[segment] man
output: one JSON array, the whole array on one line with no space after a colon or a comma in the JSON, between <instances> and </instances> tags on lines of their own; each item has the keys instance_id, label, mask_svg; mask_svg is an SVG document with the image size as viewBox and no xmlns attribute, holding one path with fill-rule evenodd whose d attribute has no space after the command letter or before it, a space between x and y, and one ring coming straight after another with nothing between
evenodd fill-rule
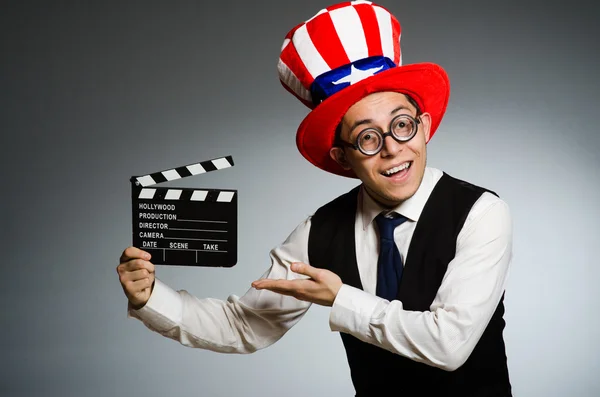
<instances>
[{"instance_id":1,"label":"man","mask_svg":"<svg viewBox=\"0 0 600 397\"><path fill-rule=\"evenodd\" d=\"M449 83L443 68L429 63L400 66L400 24L386 9L363 0L331 6L294 28L285 38L278 66L280 79L285 88L312 109L297 131L297 146L307 161L330 173L360 179L361 185L323 206L298 226L282 244L271 251L271 267L241 299L231 295L227 302L213 299L198 299L183 291L176 292L154 277L154 267L145 252L131 246L123 252L117 271L130 304L129 313L151 329L182 344L221 352L250 353L276 342L298 322L312 303L331 307L330 328L341 333L357 396L385 395L387 389L406 395L417 387L420 395L511 396L503 336L503 297L512 251L512 227L508 206L493 193L426 166L426 146L441 122L449 97Z\"/></svg>"}]
</instances>

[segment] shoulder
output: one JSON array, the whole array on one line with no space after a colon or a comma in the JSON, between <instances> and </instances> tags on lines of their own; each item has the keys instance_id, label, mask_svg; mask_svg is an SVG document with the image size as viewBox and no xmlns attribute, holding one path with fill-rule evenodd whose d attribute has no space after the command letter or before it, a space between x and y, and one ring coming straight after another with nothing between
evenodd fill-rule
<instances>
[{"instance_id":1,"label":"shoulder","mask_svg":"<svg viewBox=\"0 0 600 397\"><path fill-rule=\"evenodd\" d=\"M473 203L466 215L465 221L459 236L459 240L473 234L482 236L487 234L491 238L510 237L512 234L512 217L509 205L496 191L486 187L463 180L448 176L447 176L455 186L455 194L470 196Z\"/></svg>"},{"instance_id":2,"label":"shoulder","mask_svg":"<svg viewBox=\"0 0 600 397\"><path fill-rule=\"evenodd\" d=\"M478 219L485 219L490 222L492 221L496 224L502 224L505 226L509 226L512 218L510 209L508 203L504 200L496 195L486 191L479 198L474 204L467 218L467 221L474 221Z\"/></svg>"},{"instance_id":3,"label":"shoulder","mask_svg":"<svg viewBox=\"0 0 600 397\"><path fill-rule=\"evenodd\" d=\"M285 244L299 240L306 240L310 234L311 230L313 230L315 225L319 226L321 224L338 218L341 213L347 214L350 211L354 212L356 208L356 202L358 194L360 190L360 184L347 192L340 195L324 204L298 224L294 230L289 235L283 244Z\"/></svg>"},{"instance_id":4,"label":"shoulder","mask_svg":"<svg viewBox=\"0 0 600 397\"><path fill-rule=\"evenodd\" d=\"M450 187L449 190L454 197L469 197L472 204L467 214L465 226L467 227L471 224L480 222L498 224L501 223L505 226L509 226L511 221L511 215L508 203L492 188L473 183L469 181L455 177L444 172L440 182Z\"/></svg>"},{"instance_id":5,"label":"shoulder","mask_svg":"<svg viewBox=\"0 0 600 397\"><path fill-rule=\"evenodd\" d=\"M437 185L445 187L444 191L456 196L468 196L472 197L477 205L489 205L501 203L506 204L500 197L496 190L489 187L480 185L464 179L459 178L442 171L436 170L439 174Z\"/></svg>"},{"instance_id":6,"label":"shoulder","mask_svg":"<svg viewBox=\"0 0 600 397\"><path fill-rule=\"evenodd\" d=\"M439 182L444 182L452 186L454 191L460 194L474 194L481 195L486 192L492 195L499 197L499 195L493 190L488 187L483 186L457 177L449 174L445 172L443 172Z\"/></svg>"},{"instance_id":7,"label":"shoulder","mask_svg":"<svg viewBox=\"0 0 600 397\"><path fill-rule=\"evenodd\" d=\"M474 194L476 198L469 215L471 217L480 213L489 211L493 209L497 212L501 212L508 215L509 209L507 202L497 193L495 189L477 184L445 174L446 177L455 185L455 189L463 194Z\"/></svg>"},{"instance_id":8,"label":"shoulder","mask_svg":"<svg viewBox=\"0 0 600 397\"><path fill-rule=\"evenodd\" d=\"M355 211L356 205L360 188L360 184L349 191L331 200L323 205L317 209L313 215L313 217L317 217L317 218L326 214L335 214L341 212L345 212L349 210Z\"/></svg>"}]
</instances>

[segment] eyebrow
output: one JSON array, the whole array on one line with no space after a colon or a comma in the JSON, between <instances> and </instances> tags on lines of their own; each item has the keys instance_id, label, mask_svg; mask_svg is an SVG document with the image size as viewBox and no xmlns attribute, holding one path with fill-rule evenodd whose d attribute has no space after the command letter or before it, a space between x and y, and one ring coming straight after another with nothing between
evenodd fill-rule
<instances>
[{"instance_id":1,"label":"eyebrow","mask_svg":"<svg viewBox=\"0 0 600 397\"><path fill-rule=\"evenodd\" d=\"M361 125L368 124L372 123L374 121L371 119L363 119L355 122L352 126L350 130L350 135L355 129L355 128ZM401 110L410 110L407 106L401 105L396 108L390 112L390 115L394 115L397 112Z\"/></svg>"}]
</instances>

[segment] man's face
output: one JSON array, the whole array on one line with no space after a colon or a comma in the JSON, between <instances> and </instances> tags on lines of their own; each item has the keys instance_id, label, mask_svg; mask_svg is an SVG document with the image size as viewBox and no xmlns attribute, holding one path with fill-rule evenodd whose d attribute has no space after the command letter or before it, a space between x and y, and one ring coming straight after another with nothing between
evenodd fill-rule
<instances>
[{"instance_id":1,"label":"man's face","mask_svg":"<svg viewBox=\"0 0 600 397\"><path fill-rule=\"evenodd\" d=\"M419 118L420 122L417 133L410 141L401 143L396 141L390 135L386 137L381 151L375 155L369 156L363 154L359 151L348 147L342 148L335 147L331 149L330 156L346 169L352 169L365 186L371 197L385 206L392 207L413 196L422 181L426 164L426 143L429 138L431 120L429 113L424 113ZM399 114L407 114L415 118L416 110L403 93L391 92L380 92L369 95L349 108L342 120L341 139L354 144L359 133L366 128L374 128L382 132L388 132L391 120Z\"/></svg>"}]
</instances>

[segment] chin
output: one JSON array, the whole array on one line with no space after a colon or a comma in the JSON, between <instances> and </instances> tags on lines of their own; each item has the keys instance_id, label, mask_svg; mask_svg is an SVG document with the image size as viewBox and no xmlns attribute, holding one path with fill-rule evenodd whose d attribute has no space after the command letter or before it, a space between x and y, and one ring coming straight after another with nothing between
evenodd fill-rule
<instances>
[{"instance_id":1,"label":"chin","mask_svg":"<svg viewBox=\"0 0 600 397\"><path fill-rule=\"evenodd\" d=\"M401 185L388 186L386 190L386 188L380 190L381 195L390 199L396 202L399 201L404 201L410 198L415 194L419 187L420 181L412 178Z\"/></svg>"},{"instance_id":2,"label":"chin","mask_svg":"<svg viewBox=\"0 0 600 397\"><path fill-rule=\"evenodd\" d=\"M382 205L388 207L394 207L413 196L417 189L407 189L405 188L400 191L393 192L391 191L383 191L379 189L373 189L368 186L367 191L371 197Z\"/></svg>"},{"instance_id":3,"label":"chin","mask_svg":"<svg viewBox=\"0 0 600 397\"><path fill-rule=\"evenodd\" d=\"M388 199L389 202L394 204L394 206L399 204L407 200L413 196L415 194L416 190L412 191L408 192L404 192L401 194L391 195Z\"/></svg>"}]
</instances>

